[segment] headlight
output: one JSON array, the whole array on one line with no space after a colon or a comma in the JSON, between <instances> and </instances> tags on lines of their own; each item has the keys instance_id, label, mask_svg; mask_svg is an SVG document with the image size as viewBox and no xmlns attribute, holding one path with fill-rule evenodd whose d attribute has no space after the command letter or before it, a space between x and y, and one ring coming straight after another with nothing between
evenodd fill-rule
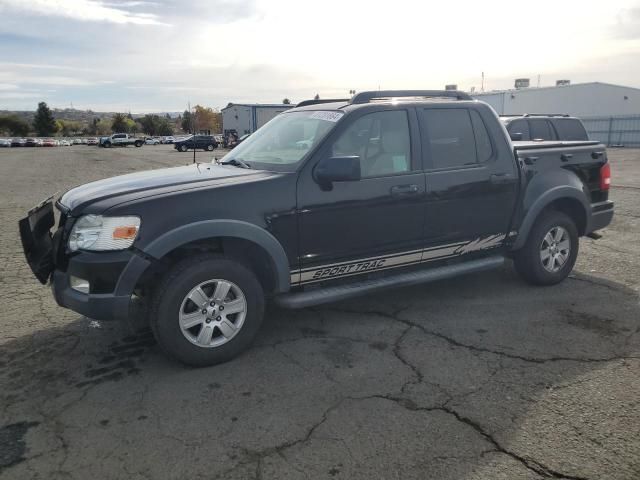
<instances>
[{"instance_id":1,"label":"headlight","mask_svg":"<svg viewBox=\"0 0 640 480\"><path fill-rule=\"evenodd\" d=\"M135 216L119 217L109 217L98 215L86 215L79 218L74 225L70 235L68 244L71 251L84 250L96 251L115 250L122 250L131 246L136 238L140 227L140 218Z\"/></svg>"}]
</instances>

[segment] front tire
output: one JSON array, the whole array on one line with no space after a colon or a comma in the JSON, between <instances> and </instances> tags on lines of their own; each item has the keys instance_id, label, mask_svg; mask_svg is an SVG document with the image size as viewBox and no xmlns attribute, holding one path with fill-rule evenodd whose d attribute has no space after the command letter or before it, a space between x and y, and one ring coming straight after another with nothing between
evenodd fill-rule
<instances>
[{"instance_id":1,"label":"front tire","mask_svg":"<svg viewBox=\"0 0 640 480\"><path fill-rule=\"evenodd\" d=\"M211 144L206 146L206 151L212 151L214 150L214 146Z\"/></svg>"},{"instance_id":2,"label":"front tire","mask_svg":"<svg viewBox=\"0 0 640 480\"><path fill-rule=\"evenodd\" d=\"M528 282L535 285L554 285L565 279L573 269L577 258L579 247L579 236L577 228L573 220L567 215L561 212L551 210L539 217L536 221L523 248L515 252L514 261L517 272Z\"/></svg>"},{"instance_id":3,"label":"front tire","mask_svg":"<svg viewBox=\"0 0 640 480\"><path fill-rule=\"evenodd\" d=\"M209 254L195 256L180 262L170 269L151 298L150 324L159 346L170 356L186 364L199 367L213 365L231 360L249 347L260 327L264 316L264 291L255 274L241 263L222 256Z\"/></svg>"},{"instance_id":4,"label":"front tire","mask_svg":"<svg viewBox=\"0 0 640 480\"><path fill-rule=\"evenodd\" d=\"M137 141L134 143L135 147L142 147L143 143L141 141Z\"/></svg>"},{"instance_id":5,"label":"front tire","mask_svg":"<svg viewBox=\"0 0 640 480\"><path fill-rule=\"evenodd\" d=\"M178 149L181 152L186 152L187 150L187 149L186 145L180 145Z\"/></svg>"},{"instance_id":6,"label":"front tire","mask_svg":"<svg viewBox=\"0 0 640 480\"><path fill-rule=\"evenodd\" d=\"M104 142L103 147L106 148L110 148L112 147L112 143L110 142Z\"/></svg>"}]
</instances>

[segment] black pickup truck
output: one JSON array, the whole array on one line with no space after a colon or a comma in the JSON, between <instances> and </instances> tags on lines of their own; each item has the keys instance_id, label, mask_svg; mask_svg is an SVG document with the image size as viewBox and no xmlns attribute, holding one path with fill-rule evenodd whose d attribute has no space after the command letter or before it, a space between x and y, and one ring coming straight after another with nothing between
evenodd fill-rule
<instances>
[{"instance_id":1,"label":"black pickup truck","mask_svg":"<svg viewBox=\"0 0 640 480\"><path fill-rule=\"evenodd\" d=\"M608 198L610 171L604 146L595 142L512 142L492 108L456 91L382 91L359 93L349 100L306 101L276 117L219 161L125 175L73 188L54 203L61 215L54 233L54 204L49 199L32 210L19 226L27 261L41 283L50 282L58 304L92 318L106 320L127 317L134 295L148 302L150 324L163 351L191 365L209 365L231 359L249 346L262 322L266 298L286 307L298 308L500 266L510 256L522 277L532 284L549 285L562 281L573 269L580 238L610 224L614 205Z\"/></svg>"}]
</instances>

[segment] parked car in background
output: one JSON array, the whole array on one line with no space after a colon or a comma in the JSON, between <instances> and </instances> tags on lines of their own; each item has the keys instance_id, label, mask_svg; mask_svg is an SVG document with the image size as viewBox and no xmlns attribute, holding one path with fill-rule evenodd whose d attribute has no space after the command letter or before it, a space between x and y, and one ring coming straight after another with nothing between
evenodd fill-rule
<instances>
[{"instance_id":1,"label":"parked car in background","mask_svg":"<svg viewBox=\"0 0 640 480\"><path fill-rule=\"evenodd\" d=\"M35 147L40 146L38 139L29 137L25 141L24 146L27 147Z\"/></svg>"},{"instance_id":2,"label":"parked car in background","mask_svg":"<svg viewBox=\"0 0 640 480\"><path fill-rule=\"evenodd\" d=\"M500 118L507 130L512 140L517 141L528 141L532 140L543 141L588 141L589 139L587 132L580 119L564 114L526 114L515 116L501 116Z\"/></svg>"},{"instance_id":3,"label":"parked car in background","mask_svg":"<svg viewBox=\"0 0 640 480\"><path fill-rule=\"evenodd\" d=\"M175 138L172 136L164 136L161 143L168 144L172 144L175 142Z\"/></svg>"},{"instance_id":4,"label":"parked car in background","mask_svg":"<svg viewBox=\"0 0 640 480\"><path fill-rule=\"evenodd\" d=\"M11 141L11 147L24 147L26 142L27 141L23 138L13 138Z\"/></svg>"},{"instance_id":5,"label":"parked car in background","mask_svg":"<svg viewBox=\"0 0 640 480\"><path fill-rule=\"evenodd\" d=\"M74 145L78 145L82 144L82 143L80 138L75 138L74 140L73 138L72 144Z\"/></svg>"},{"instance_id":6,"label":"parked car in background","mask_svg":"<svg viewBox=\"0 0 640 480\"><path fill-rule=\"evenodd\" d=\"M124 133L117 133L119 134L114 134L109 137L102 137L100 140L100 146L107 148L114 146L120 146L125 147L129 145L133 145L136 147L141 147L144 143L143 139L134 137Z\"/></svg>"},{"instance_id":7,"label":"parked car in background","mask_svg":"<svg viewBox=\"0 0 640 480\"><path fill-rule=\"evenodd\" d=\"M212 151L219 146L218 144L212 135L193 135L182 140L174 142L174 148L182 152L193 149L201 149L207 151Z\"/></svg>"},{"instance_id":8,"label":"parked car in background","mask_svg":"<svg viewBox=\"0 0 640 480\"><path fill-rule=\"evenodd\" d=\"M98 145L99 143L99 142L98 138L94 137L92 137L87 139L87 145Z\"/></svg>"},{"instance_id":9,"label":"parked car in background","mask_svg":"<svg viewBox=\"0 0 640 480\"><path fill-rule=\"evenodd\" d=\"M159 139L152 137L150 137L145 139L145 144L152 145L157 145L161 143Z\"/></svg>"},{"instance_id":10,"label":"parked car in background","mask_svg":"<svg viewBox=\"0 0 640 480\"><path fill-rule=\"evenodd\" d=\"M66 139L61 139L59 145L62 146L71 146L71 142L70 141Z\"/></svg>"},{"instance_id":11,"label":"parked car in background","mask_svg":"<svg viewBox=\"0 0 640 480\"><path fill-rule=\"evenodd\" d=\"M56 142L55 139L49 138L47 138L42 140L42 146L45 147L52 147L56 146Z\"/></svg>"},{"instance_id":12,"label":"parked car in background","mask_svg":"<svg viewBox=\"0 0 640 480\"><path fill-rule=\"evenodd\" d=\"M7 148L11 147L11 144L12 140L11 139L7 139L1 138L0 141L0 148Z\"/></svg>"}]
</instances>

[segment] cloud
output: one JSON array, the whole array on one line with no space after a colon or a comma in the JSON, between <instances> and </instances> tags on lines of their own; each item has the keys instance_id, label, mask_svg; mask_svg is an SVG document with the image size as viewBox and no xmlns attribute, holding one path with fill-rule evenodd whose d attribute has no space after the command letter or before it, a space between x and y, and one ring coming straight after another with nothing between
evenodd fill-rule
<instances>
[{"instance_id":1,"label":"cloud","mask_svg":"<svg viewBox=\"0 0 640 480\"><path fill-rule=\"evenodd\" d=\"M97 0L59 0L55 1L47 0L2 0L0 12L6 9L27 12L31 14L49 16L59 16L84 21L99 21L120 24L159 25L168 25L159 21L156 14L150 13L129 11L123 8L132 7L131 3L143 3L141 2L124 2L116 6Z\"/></svg>"},{"instance_id":2,"label":"cloud","mask_svg":"<svg viewBox=\"0 0 640 480\"><path fill-rule=\"evenodd\" d=\"M640 6L636 7L623 9L618 13L616 23L612 30L613 36L617 38L632 40L640 39Z\"/></svg>"}]
</instances>

